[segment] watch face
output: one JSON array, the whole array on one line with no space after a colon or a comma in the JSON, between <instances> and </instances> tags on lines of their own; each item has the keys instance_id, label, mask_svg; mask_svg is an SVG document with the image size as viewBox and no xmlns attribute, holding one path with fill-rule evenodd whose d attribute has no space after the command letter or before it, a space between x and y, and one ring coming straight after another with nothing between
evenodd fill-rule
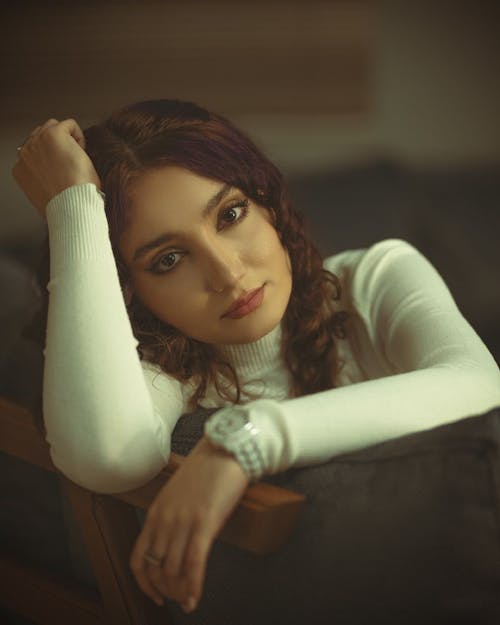
<instances>
[{"instance_id":1,"label":"watch face","mask_svg":"<svg viewBox=\"0 0 500 625\"><path fill-rule=\"evenodd\" d=\"M214 432L219 435L223 436L239 430L244 427L248 420L245 416L235 411L236 412L229 412L224 415L220 415L220 418L215 422Z\"/></svg>"}]
</instances>

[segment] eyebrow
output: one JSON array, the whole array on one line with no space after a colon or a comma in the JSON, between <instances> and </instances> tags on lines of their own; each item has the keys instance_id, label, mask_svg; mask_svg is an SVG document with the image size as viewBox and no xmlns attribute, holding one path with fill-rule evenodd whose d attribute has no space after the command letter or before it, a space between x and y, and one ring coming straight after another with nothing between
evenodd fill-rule
<instances>
[{"instance_id":1,"label":"eyebrow","mask_svg":"<svg viewBox=\"0 0 500 625\"><path fill-rule=\"evenodd\" d=\"M134 262L143 256L149 251L158 247L172 239L177 235L172 232L166 232L138 247L135 252L133 258L133 262ZM233 188L231 184L224 184L214 196L209 199L202 212L202 219L206 219L214 208L218 206L224 198Z\"/></svg>"}]
</instances>

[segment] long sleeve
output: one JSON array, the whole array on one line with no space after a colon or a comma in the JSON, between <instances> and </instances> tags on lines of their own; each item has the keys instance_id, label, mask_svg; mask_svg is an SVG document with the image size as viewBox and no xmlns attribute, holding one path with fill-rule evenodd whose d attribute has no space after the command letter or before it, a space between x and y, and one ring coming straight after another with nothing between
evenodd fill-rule
<instances>
[{"instance_id":1,"label":"long sleeve","mask_svg":"<svg viewBox=\"0 0 500 625\"><path fill-rule=\"evenodd\" d=\"M97 492L121 492L140 486L156 475L167 462L170 452L170 435L183 409L183 401L179 383L165 375L158 377L154 366L140 361L137 349L138 341L134 336L124 303L110 241L103 199L94 185L89 183L68 188L51 200L47 207L50 253L49 307L44 355L43 410L51 456L55 465L74 482Z\"/></svg>"},{"instance_id":2,"label":"long sleeve","mask_svg":"<svg viewBox=\"0 0 500 625\"><path fill-rule=\"evenodd\" d=\"M291 466L300 466L324 462L339 454L351 451L410 433L431 428L485 411L500 404L500 377L498 368L491 354L473 329L460 313L446 285L428 260L409 244L400 240L387 240L353 255L357 260L346 276L347 286L351 293L352 303L358 314L359 335L365 339L358 344L357 358L361 367L369 352L378 356L386 372L380 377L310 395L278 402L270 399L259 399L243 407L255 425L261 429L261 445L266 465L266 473L280 472Z\"/></svg>"}]
</instances>

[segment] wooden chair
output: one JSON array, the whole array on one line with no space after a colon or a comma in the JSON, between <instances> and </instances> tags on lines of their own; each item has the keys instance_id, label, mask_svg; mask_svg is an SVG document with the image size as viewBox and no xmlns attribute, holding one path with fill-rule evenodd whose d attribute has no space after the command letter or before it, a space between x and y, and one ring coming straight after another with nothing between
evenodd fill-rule
<instances>
[{"instance_id":1,"label":"wooden chair","mask_svg":"<svg viewBox=\"0 0 500 625\"><path fill-rule=\"evenodd\" d=\"M24 407L0 396L0 450L38 467L58 474L81 529L88 555L98 583L99 592L49 572L40 571L20 560L0 553L0 602L9 610L42 625L56 625L60 623L78 625L166 625L173 622L167 606L159 607L140 590L129 567L129 557L141 527L134 507L147 510L159 490L183 462L183 456L172 453L167 466L151 481L138 489L114 495L96 494L77 485L61 474L53 464L49 454L49 446L35 425L32 413ZM266 554L278 550L287 540L293 530L305 499L303 495L268 484L259 483L249 487L219 535L217 539L229 543L256 554Z\"/></svg>"}]
</instances>

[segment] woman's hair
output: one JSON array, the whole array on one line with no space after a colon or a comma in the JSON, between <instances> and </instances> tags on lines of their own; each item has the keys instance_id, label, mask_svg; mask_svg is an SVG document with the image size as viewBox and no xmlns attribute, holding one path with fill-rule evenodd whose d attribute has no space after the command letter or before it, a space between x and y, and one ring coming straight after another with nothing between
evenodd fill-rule
<instances>
[{"instance_id":1,"label":"woman's hair","mask_svg":"<svg viewBox=\"0 0 500 625\"><path fill-rule=\"evenodd\" d=\"M284 248L289 252L292 268L292 292L283 322L283 356L292 376L292 394L296 396L321 391L335 386L335 378L339 368L335 339L345 337L344 323L347 313L336 310L341 287L337 277L323 268L322 258L310 239L303 219L291 204L282 174L261 152L251 140L228 120L193 103L170 99L161 99L136 103L116 111L106 120L85 130L86 150L101 180L110 237L122 290L127 285L129 274L118 248L118 241L128 222L131 204L131 188L134 181L145 171L170 165L181 166L198 175L230 184L267 209ZM128 309L133 332L139 342L138 350L140 357L157 364L167 373L181 381L195 380L192 407L204 396L210 382L224 398L237 402L240 398L240 388L235 371L218 353L216 347L193 339L155 317L134 295ZM48 305L49 255L48 236L45 245L45 260L37 274L44 300L38 322L45 331Z\"/></svg>"}]
</instances>

